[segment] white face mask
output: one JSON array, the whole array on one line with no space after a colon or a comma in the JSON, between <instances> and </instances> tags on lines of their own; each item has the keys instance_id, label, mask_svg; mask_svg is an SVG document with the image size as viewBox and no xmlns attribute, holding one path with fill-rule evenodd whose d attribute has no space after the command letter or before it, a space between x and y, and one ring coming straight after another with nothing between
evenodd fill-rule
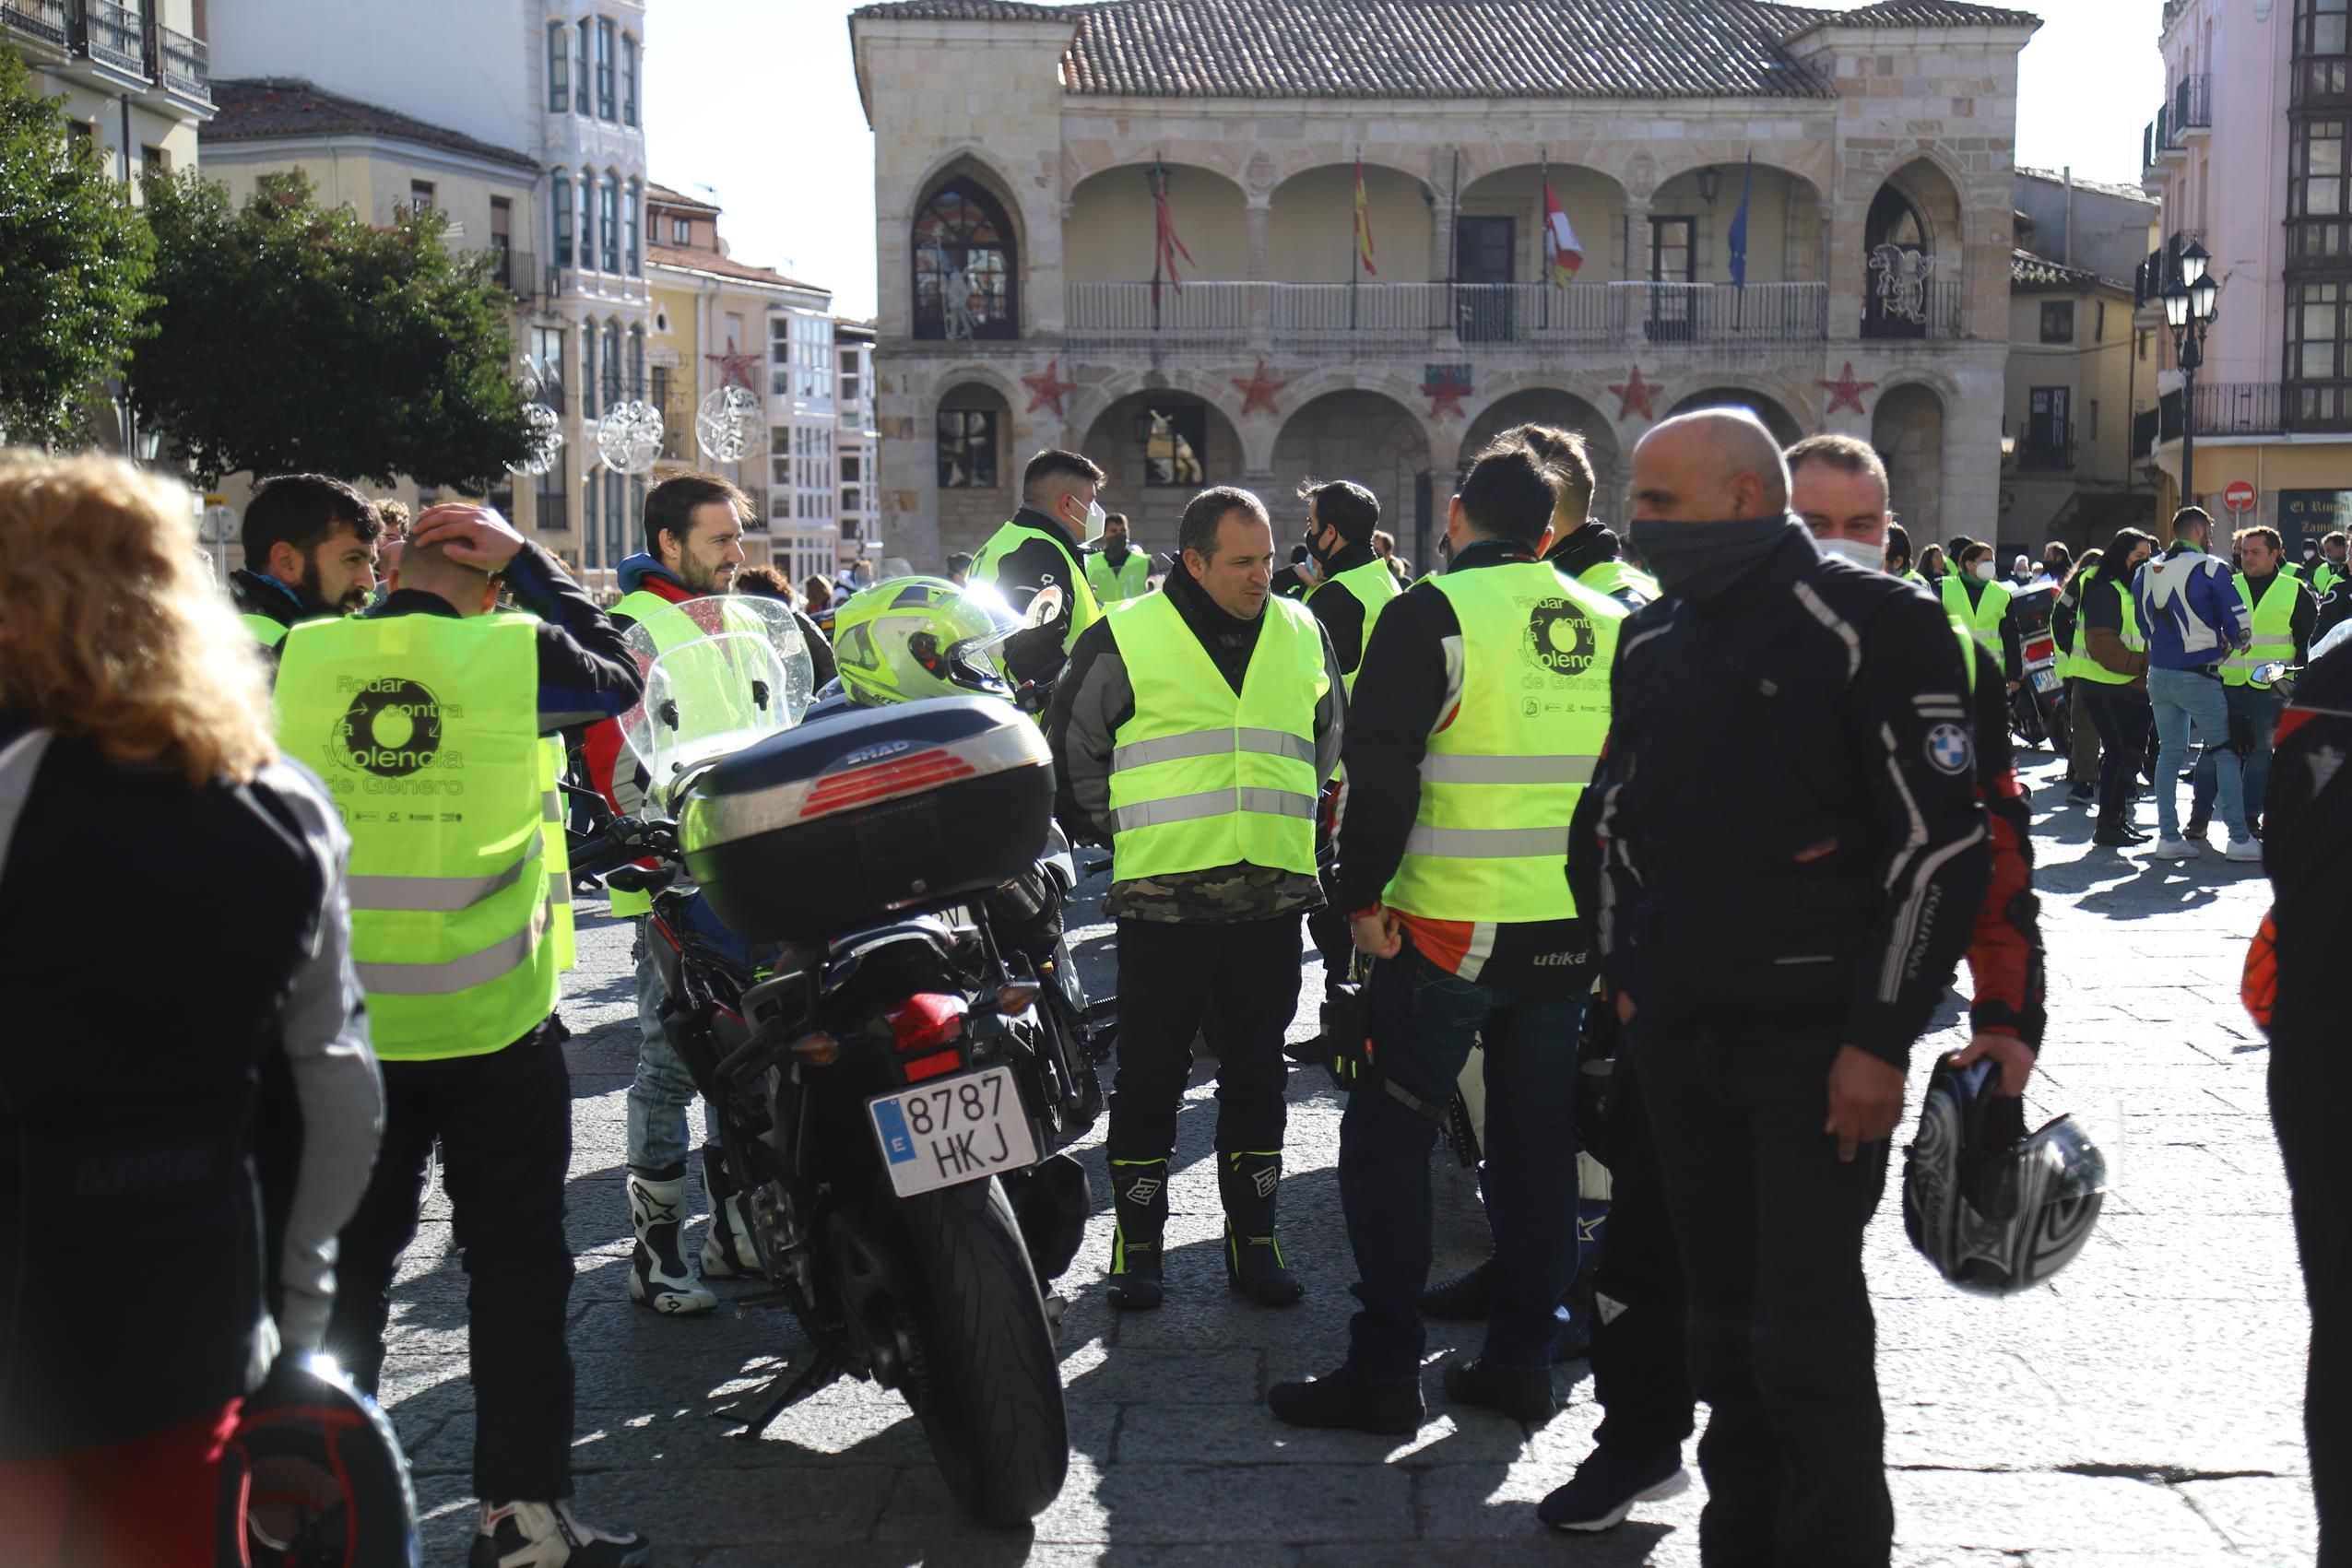
<instances>
[{"instance_id":1,"label":"white face mask","mask_svg":"<svg viewBox=\"0 0 2352 1568\"><path fill-rule=\"evenodd\" d=\"M1973 570L1974 574L1979 580L1989 583L1994 580L1995 571L1993 562L1989 560L1978 562Z\"/></svg>"},{"instance_id":2,"label":"white face mask","mask_svg":"<svg viewBox=\"0 0 2352 1568\"><path fill-rule=\"evenodd\" d=\"M1883 569L1885 556L1883 547L1862 540L1847 537L1816 537L1814 542L1823 554L1845 560L1866 570L1878 571Z\"/></svg>"},{"instance_id":3,"label":"white face mask","mask_svg":"<svg viewBox=\"0 0 2352 1568\"><path fill-rule=\"evenodd\" d=\"M1081 527L1081 542L1091 543L1100 538L1105 530L1108 516L1097 501L1090 501L1086 516Z\"/></svg>"}]
</instances>

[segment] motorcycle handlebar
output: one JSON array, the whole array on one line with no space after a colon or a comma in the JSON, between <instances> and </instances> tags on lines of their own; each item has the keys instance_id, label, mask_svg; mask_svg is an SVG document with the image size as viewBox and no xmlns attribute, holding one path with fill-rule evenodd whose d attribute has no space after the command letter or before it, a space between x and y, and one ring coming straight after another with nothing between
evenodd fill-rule
<instances>
[{"instance_id":1,"label":"motorcycle handlebar","mask_svg":"<svg viewBox=\"0 0 2352 1568\"><path fill-rule=\"evenodd\" d=\"M576 875L600 877L646 856L674 859L680 851L674 823L661 819L624 816L616 819L575 845L571 852L572 871Z\"/></svg>"}]
</instances>

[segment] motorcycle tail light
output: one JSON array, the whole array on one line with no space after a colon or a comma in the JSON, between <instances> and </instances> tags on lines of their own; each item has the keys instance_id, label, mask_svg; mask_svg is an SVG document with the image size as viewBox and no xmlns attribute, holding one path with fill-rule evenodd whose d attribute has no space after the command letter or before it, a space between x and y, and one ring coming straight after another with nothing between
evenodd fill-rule
<instances>
[{"instance_id":1,"label":"motorcycle tail light","mask_svg":"<svg viewBox=\"0 0 2352 1568\"><path fill-rule=\"evenodd\" d=\"M917 993L884 1015L892 1030L895 1049L903 1054L935 1049L953 1043L962 1032L967 1008L962 997L942 994Z\"/></svg>"},{"instance_id":2,"label":"motorcycle tail light","mask_svg":"<svg viewBox=\"0 0 2352 1568\"><path fill-rule=\"evenodd\" d=\"M823 1032L814 1032L790 1044L790 1053L802 1062L815 1066L827 1066L836 1061L840 1054L839 1041L833 1035Z\"/></svg>"}]
</instances>

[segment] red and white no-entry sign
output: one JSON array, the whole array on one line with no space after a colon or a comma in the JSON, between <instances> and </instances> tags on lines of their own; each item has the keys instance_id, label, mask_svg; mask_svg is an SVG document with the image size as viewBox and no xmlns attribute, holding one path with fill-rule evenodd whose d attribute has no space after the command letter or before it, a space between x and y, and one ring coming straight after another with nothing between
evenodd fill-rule
<instances>
[{"instance_id":1,"label":"red and white no-entry sign","mask_svg":"<svg viewBox=\"0 0 2352 1568\"><path fill-rule=\"evenodd\" d=\"M2257 503L2257 491L2252 484L2244 480L2231 482L2225 489L2223 499L2226 507L2232 513L2251 513Z\"/></svg>"}]
</instances>

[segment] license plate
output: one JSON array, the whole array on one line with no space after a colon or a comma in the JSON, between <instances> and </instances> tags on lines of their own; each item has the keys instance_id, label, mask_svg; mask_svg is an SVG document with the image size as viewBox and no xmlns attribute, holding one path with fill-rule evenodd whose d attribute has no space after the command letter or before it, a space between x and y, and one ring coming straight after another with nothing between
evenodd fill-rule
<instances>
[{"instance_id":1,"label":"license plate","mask_svg":"<svg viewBox=\"0 0 2352 1568\"><path fill-rule=\"evenodd\" d=\"M2031 672L2035 690L2044 692L2056 690L2060 685L2060 678L2054 670L2045 669L2038 669Z\"/></svg>"},{"instance_id":2,"label":"license plate","mask_svg":"<svg viewBox=\"0 0 2352 1568\"><path fill-rule=\"evenodd\" d=\"M869 1114L896 1195L903 1197L936 1190L1030 1165L1038 1158L1030 1125L1010 1067L993 1067L869 1100Z\"/></svg>"}]
</instances>

